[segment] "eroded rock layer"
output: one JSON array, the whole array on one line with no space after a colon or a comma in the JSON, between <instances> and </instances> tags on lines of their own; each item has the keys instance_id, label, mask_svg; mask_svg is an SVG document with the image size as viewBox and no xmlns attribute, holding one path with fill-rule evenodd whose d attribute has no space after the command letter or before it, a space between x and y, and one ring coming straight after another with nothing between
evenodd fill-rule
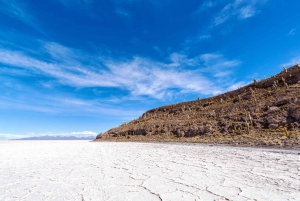
<instances>
[{"instance_id":1,"label":"eroded rock layer","mask_svg":"<svg viewBox=\"0 0 300 201\"><path fill-rule=\"evenodd\" d=\"M298 64L290 68L285 69L278 74L267 79L257 81L255 79L253 83L233 91L209 98L165 106L149 110L140 117L128 123L109 130L103 134L97 136L96 140L139 141L181 141L234 144L263 145L286 147L300 147L300 66Z\"/></svg>"}]
</instances>

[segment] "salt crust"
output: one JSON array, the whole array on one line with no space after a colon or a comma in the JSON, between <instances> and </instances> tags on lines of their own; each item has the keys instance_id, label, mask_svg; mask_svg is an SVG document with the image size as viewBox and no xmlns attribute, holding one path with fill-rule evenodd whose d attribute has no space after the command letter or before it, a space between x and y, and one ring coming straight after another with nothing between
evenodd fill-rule
<instances>
[{"instance_id":1,"label":"salt crust","mask_svg":"<svg viewBox=\"0 0 300 201\"><path fill-rule=\"evenodd\" d=\"M293 152L284 153L267 150L247 149L199 145L152 143L128 143L73 141L1 141L0 146L0 201L19 200L51 200L55 201L64 200L140 200L146 201L159 200L169 201L182 200L235 200L239 201L256 200L266 201L299 200L300 196L300 155Z\"/></svg>"}]
</instances>

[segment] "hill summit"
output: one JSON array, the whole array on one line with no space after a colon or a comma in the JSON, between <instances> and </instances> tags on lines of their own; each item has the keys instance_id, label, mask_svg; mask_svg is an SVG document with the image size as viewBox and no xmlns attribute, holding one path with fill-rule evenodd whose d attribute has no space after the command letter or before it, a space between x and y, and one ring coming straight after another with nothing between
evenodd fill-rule
<instances>
[{"instance_id":1,"label":"hill summit","mask_svg":"<svg viewBox=\"0 0 300 201\"><path fill-rule=\"evenodd\" d=\"M102 134L97 135L96 141L160 141L183 142L194 142L257 146L296 147L300 148L300 65L297 64L287 69L283 65L283 71L276 75L266 79L260 80L253 80L253 83L235 90L213 97L175 104L152 109L146 112L139 118L115 128L113 128Z\"/></svg>"}]
</instances>

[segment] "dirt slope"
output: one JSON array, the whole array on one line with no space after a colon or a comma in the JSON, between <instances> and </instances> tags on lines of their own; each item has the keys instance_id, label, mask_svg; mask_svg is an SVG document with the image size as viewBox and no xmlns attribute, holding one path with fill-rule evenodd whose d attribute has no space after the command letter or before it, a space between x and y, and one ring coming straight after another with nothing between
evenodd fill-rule
<instances>
[{"instance_id":1,"label":"dirt slope","mask_svg":"<svg viewBox=\"0 0 300 201\"><path fill-rule=\"evenodd\" d=\"M267 79L256 81L239 89L206 99L184 102L177 104L165 106L149 110L139 118L115 128L109 130L103 134L97 136L96 141L165 141L198 142L241 145L260 146L292 147L296 148L300 146L300 66L298 64L288 69L285 69L278 74Z\"/></svg>"}]
</instances>

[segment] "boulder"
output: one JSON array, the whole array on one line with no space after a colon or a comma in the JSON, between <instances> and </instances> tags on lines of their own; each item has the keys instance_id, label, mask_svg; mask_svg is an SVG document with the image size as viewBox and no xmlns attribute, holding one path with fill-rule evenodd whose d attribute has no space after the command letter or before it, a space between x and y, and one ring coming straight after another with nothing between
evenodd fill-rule
<instances>
[{"instance_id":1,"label":"boulder","mask_svg":"<svg viewBox=\"0 0 300 201\"><path fill-rule=\"evenodd\" d=\"M274 130L276 130L278 128L278 124L273 124L275 123L269 125L269 129Z\"/></svg>"},{"instance_id":2,"label":"boulder","mask_svg":"<svg viewBox=\"0 0 300 201\"><path fill-rule=\"evenodd\" d=\"M291 103L291 98L289 97L282 97L278 98L275 102L275 105L278 106L284 105L289 103L290 101Z\"/></svg>"}]
</instances>

